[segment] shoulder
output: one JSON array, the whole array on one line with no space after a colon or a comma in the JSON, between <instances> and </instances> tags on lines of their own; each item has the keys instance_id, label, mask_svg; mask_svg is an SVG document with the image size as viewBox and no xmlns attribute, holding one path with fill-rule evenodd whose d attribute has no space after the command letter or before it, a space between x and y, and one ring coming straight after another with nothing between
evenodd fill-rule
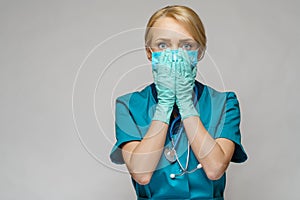
<instances>
[{"instance_id":1,"label":"shoulder","mask_svg":"<svg viewBox=\"0 0 300 200\"><path fill-rule=\"evenodd\" d=\"M116 120L123 121L132 120L136 126L137 125L140 128L143 133L146 132L146 129L151 122L152 117L154 113L154 104L156 104L156 102L153 96L152 91L152 83L141 90L130 93L128 93L118 97L116 100ZM127 126L129 126L128 123Z\"/></svg>"},{"instance_id":2,"label":"shoulder","mask_svg":"<svg viewBox=\"0 0 300 200\"><path fill-rule=\"evenodd\" d=\"M128 107L137 107L137 106L145 104L147 102L152 101L150 102L154 101L154 98L152 94L151 87L152 84L149 84L141 90L140 91L136 91L129 93L127 93L118 97L117 97L116 101L117 105L119 103L124 104Z\"/></svg>"},{"instance_id":3,"label":"shoulder","mask_svg":"<svg viewBox=\"0 0 300 200\"><path fill-rule=\"evenodd\" d=\"M210 98L212 101L217 102L215 103L222 101L220 102L234 101L234 100L238 102L237 96L235 92L233 91L220 91L211 87L207 85L204 85L204 89L203 90L204 96L206 96L206 98Z\"/></svg>"}]
</instances>

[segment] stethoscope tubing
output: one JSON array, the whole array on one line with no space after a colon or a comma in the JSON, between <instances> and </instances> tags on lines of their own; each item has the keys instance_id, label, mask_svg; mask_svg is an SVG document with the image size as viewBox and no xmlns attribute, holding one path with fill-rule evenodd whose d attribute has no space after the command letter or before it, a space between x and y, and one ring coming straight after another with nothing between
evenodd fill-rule
<instances>
[{"instance_id":1,"label":"stethoscope tubing","mask_svg":"<svg viewBox=\"0 0 300 200\"><path fill-rule=\"evenodd\" d=\"M183 131L184 126L179 126L179 130L177 134L178 134L176 139L174 143L174 141L173 137L174 127L176 123L179 120L181 120L181 117L179 113L178 114L178 115L173 121L171 125L169 130L169 134L168 134L172 144L172 148L175 153L175 155L177 162L179 165L181 169L181 173L177 174L172 173L170 174L170 178L173 179L177 176L183 176L181 175L192 173L201 168L202 168L202 165L199 163L196 168L193 169L189 171L188 169L190 152L189 141L188 142L188 149L185 168L184 168L179 160L178 155L176 151L176 147L181 136ZM194 105L196 106L198 95L198 91L196 86L195 90Z\"/></svg>"}]
</instances>

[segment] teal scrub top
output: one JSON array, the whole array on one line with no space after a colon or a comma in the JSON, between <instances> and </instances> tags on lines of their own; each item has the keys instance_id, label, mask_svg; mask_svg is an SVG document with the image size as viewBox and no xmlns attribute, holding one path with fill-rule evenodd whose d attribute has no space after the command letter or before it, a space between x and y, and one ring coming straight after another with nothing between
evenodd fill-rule
<instances>
[{"instance_id":1,"label":"teal scrub top","mask_svg":"<svg viewBox=\"0 0 300 200\"><path fill-rule=\"evenodd\" d=\"M170 163L165 157L163 153L161 158L153 174L150 182L146 185L140 185L133 178L132 181L138 199L181 199L222 200L225 187L226 177L225 173L219 180L209 180L202 168L201 168L192 173L188 173L173 179L170 178L170 173L179 174L181 169L178 162ZM203 124L213 138L227 138L235 143L235 150L231 162L241 163L247 160L247 156L241 143L240 124L240 112L238 100L234 92L220 92L195 80L195 85L194 92L197 86L197 97L196 108ZM110 154L111 161L117 164L124 164L121 149L122 145L131 141L139 141L143 139L151 123L157 102L157 96L154 82L138 92L135 92L124 95L117 98L116 103L115 124L116 142ZM185 167L187 156L188 141L184 130L178 142L177 151L180 162ZM188 170L194 169L199 163L190 147L190 152ZM170 146L170 140L167 135L165 146Z\"/></svg>"}]
</instances>

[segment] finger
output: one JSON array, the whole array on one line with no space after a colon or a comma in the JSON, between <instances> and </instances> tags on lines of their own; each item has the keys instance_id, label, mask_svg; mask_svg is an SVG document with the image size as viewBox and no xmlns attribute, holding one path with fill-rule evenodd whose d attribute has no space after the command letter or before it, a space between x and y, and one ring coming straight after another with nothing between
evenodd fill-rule
<instances>
[{"instance_id":1,"label":"finger","mask_svg":"<svg viewBox=\"0 0 300 200\"><path fill-rule=\"evenodd\" d=\"M197 66L194 66L192 70L193 77L195 80L197 73Z\"/></svg>"},{"instance_id":2,"label":"finger","mask_svg":"<svg viewBox=\"0 0 300 200\"><path fill-rule=\"evenodd\" d=\"M157 73L159 74L163 73L164 70L163 67L165 65L165 61L166 53L163 51L162 51L159 59L159 63L157 67Z\"/></svg>"},{"instance_id":3,"label":"finger","mask_svg":"<svg viewBox=\"0 0 300 200\"><path fill-rule=\"evenodd\" d=\"M164 51L166 56L165 55L165 60L164 60L166 64L170 65L172 57L171 59L171 50L169 49L167 49Z\"/></svg>"},{"instance_id":4,"label":"finger","mask_svg":"<svg viewBox=\"0 0 300 200\"><path fill-rule=\"evenodd\" d=\"M185 68L185 75L188 75L192 73L192 67L189 56L187 51L185 51L187 50L183 51L183 55Z\"/></svg>"},{"instance_id":5,"label":"finger","mask_svg":"<svg viewBox=\"0 0 300 200\"><path fill-rule=\"evenodd\" d=\"M178 53L179 57L178 55L179 59L178 62L178 66L179 70L178 70L180 75L183 75L184 71L182 67L183 61L183 52L182 48L179 48Z\"/></svg>"},{"instance_id":6,"label":"finger","mask_svg":"<svg viewBox=\"0 0 300 200\"><path fill-rule=\"evenodd\" d=\"M182 62L183 60L183 50L184 49L180 48L178 50L178 62Z\"/></svg>"},{"instance_id":7,"label":"finger","mask_svg":"<svg viewBox=\"0 0 300 200\"><path fill-rule=\"evenodd\" d=\"M185 75L185 70L186 72L185 67L185 62L183 59L180 63L180 75L184 77Z\"/></svg>"},{"instance_id":8,"label":"finger","mask_svg":"<svg viewBox=\"0 0 300 200\"><path fill-rule=\"evenodd\" d=\"M188 64L190 64L190 60L187 50L183 50L183 60Z\"/></svg>"},{"instance_id":9,"label":"finger","mask_svg":"<svg viewBox=\"0 0 300 200\"><path fill-rule=\"evenodd\" d=\"M176 71L176 63L172 62L171 65L170 75L173 76L175 75Z\"/></svg>"},{"instance_id":10,"label":"finger","mask_svg":"<svg viewBox=\"0 0 300 200\"><path fill-rule=\"evenodd\" d=\"M163 64L164 62L165 57L165 53L166 52L162 51L160 56L159 63L159 64Z\"/></svg>"}]
</instances>

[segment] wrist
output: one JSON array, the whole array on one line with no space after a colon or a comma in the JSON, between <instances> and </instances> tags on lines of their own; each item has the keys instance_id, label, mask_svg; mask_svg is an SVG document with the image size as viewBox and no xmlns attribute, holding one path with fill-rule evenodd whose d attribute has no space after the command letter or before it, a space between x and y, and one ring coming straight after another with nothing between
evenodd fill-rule
<instances>
[{"instance_id":1,"label":"wrist","mask_svg":"<svg viewBox=\"0 0 300 200\"><path fill-rule=\"evenodd\" d=\"M179 110L181 117L182 121L183 120L191 116L199 116L199 114L192 101L181 105L178 105Z\"/></svg>"},{"instance_id":2,"label":"wrist","mask_svg":"<svg viewBox=\"0 0 300 200\"><path fill-rule=\"evenodd\" d=\"M169 124L171 114L173 109L173 104L172 106L170 105L166 105L158 103L156 106L156 107L152 120L156 120L161 121L167 124Z\"/></svg>"}]
</instances>

